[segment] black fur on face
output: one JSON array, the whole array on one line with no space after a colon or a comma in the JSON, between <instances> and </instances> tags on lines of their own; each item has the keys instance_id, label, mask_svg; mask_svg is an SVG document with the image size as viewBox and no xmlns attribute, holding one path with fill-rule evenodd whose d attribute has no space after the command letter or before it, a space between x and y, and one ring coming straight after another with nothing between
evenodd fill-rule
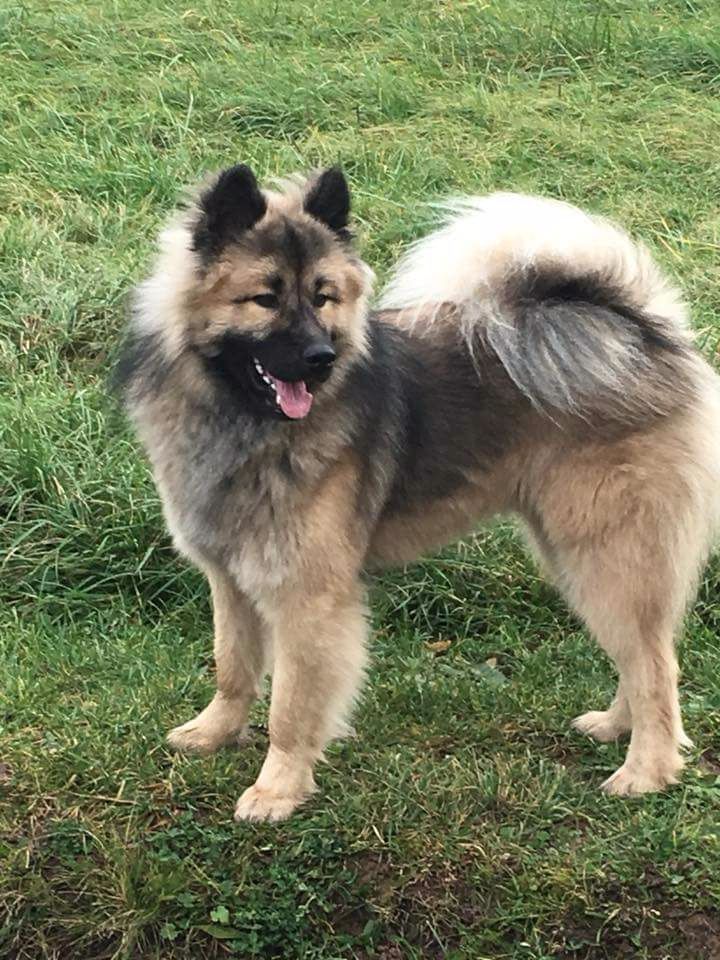
<instances>
[{"instance_id":1,"label":"black fur on face","mask_svg":"<svg viewBox=\"0 0 720 960\"><path fill-rule=\"evenodd\" d=\"M229 332L218 342L202 351L208 368L221 384L231 391L235 400L248 412L259 418L289 419L281 409L273 383L273 378L293 383L301 381L312 395L330 377L336 350L333 342L310 312L284 329L261 338ZM322 359L308 362L308 356Z\"/></svg>"}]
</instances>

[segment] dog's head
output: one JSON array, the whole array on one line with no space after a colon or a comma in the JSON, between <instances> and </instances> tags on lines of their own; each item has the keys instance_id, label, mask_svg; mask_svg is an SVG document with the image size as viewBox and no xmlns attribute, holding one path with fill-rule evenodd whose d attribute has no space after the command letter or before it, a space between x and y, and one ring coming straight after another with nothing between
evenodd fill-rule
<instances>
[{"instance_id":1,"label":"dog's head","mask_svg":"<svg viewBox=\"0 0 720 960\"><path fill-rule=\"evenodd\" d=\"M259 416L296 420L308 415L315 399L339 382L352 360L364 351L367 303L373 275L353 251L349 229L350 197L347 183L341 171L332 167L304 181L288 182L278 191L261 190L251 170L242 164L222 171L202 192L181 225L165 232L164 254L153 278L145 286L146 295L160 274L163 258L169 263L178 247L178 228L186 235L179 239L183 257L192 264L190 281L184 272L181 301L175 296L172 337L184 348L199 352L207 364L227 381L250 411ZM143 304L141 287L140 310L147 316L152 305Z\"/></svg>"}]
</instances>

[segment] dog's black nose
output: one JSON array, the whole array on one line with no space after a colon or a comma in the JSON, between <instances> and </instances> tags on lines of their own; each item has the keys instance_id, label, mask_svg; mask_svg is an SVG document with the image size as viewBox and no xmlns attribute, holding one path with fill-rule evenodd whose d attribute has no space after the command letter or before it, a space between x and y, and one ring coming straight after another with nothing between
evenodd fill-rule
<instances>
[{"instance_id":1,"label":"dog's black nose","mask_svg":"<svg viewBox=\"0 0 720 960\"><path fill-rule=\"evenodd\" d=\"M303 361L310 367L315 370L321 370L330 366L336 358L335 350L329 344L321 343L316 343L309 346L303 351Z\"/></svg>"}]
</instances>

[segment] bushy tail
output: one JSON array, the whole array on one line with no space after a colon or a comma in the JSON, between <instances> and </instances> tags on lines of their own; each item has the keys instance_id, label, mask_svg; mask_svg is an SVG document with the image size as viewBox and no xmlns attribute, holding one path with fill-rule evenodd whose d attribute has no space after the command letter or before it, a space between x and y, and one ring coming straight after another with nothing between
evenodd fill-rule
<instances>
[{"instance_id":1,"label":"bushy tail","mask_svg":"<svg viewBox=\"0 0 720 960\"><path fill-rule=\"evenodd\" d=\"M588 418L593 415L632 423L653 412L668 413L692 387L693 354L684 308L678 292L667 282L647 250L614 225L563 202L517 194L499 193L450 202L445 226L410 247L382 295L380 308L402 310L402 323L415 316L447 323L448 311L436 309L442 304L454 304L453 315L473 354L481 347L495 353L518 388L539 408Z\"/></svg>"}]
</instances>

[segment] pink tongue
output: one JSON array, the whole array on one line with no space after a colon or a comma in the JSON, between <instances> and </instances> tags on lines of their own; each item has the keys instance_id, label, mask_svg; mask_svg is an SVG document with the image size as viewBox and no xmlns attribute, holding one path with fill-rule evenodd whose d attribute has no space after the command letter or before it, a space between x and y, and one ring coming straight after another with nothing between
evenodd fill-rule
<instances>
[{"instance_id":1,"label":"pink tongue","mask_svg":"<svg viewBox=\"0 0 720 960\"><path fill-rule=\"evenodd\" d=\"M313 400L313 396L307 389L304 381L288 382L272 377L280 407L286 416L293 419L300 419L305 417L310 410Z\"/></svg>"}]
</instances>

